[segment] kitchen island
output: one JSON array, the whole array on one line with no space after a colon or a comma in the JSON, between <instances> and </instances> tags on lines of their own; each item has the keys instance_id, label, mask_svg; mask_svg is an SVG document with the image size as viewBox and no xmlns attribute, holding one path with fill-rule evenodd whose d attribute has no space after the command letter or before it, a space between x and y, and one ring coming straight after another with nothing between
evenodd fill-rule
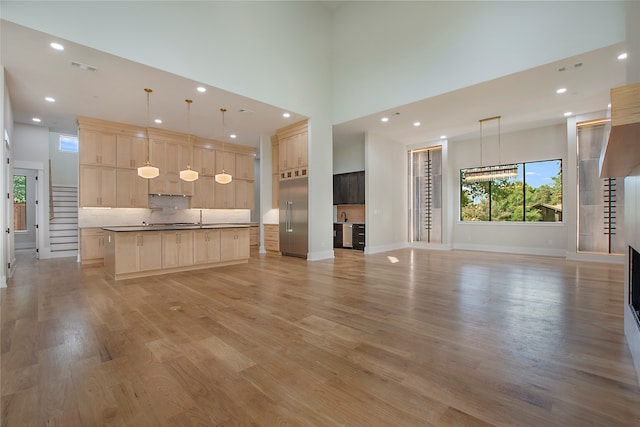
<instances>
[{"instance_id":1,"label":"kitchen island","mask_svg":"<svg viewBox=\"0 0 640 427\"><path fill-rule=\"evenodd\" d=\"M247 263L250 251L249 224L203 224L175 225L168 224L159 226L104 227L104 270L116 280L149 276L197 269L201 269L236 264Z\"/></svg>"}]
</instances>

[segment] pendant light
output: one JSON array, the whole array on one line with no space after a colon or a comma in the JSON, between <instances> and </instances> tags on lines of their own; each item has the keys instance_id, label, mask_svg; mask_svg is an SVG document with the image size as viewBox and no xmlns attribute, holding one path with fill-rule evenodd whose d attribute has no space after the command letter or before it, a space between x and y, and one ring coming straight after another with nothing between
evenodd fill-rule
<instances>
[{"instance_id":1,"label":"pendant light","mask_svg":"<svg viewBox=\"0 0 640 427\"><path fill-rule=\"evenodd\" d=\"M180 178L185 181L190 182L194 181L198 179L198 172L191 169L191 165L187 164L187 168L185 170L181 170L179 174ZM190 107L193 100L187 99L185 101L187 104L187 116L188 138L188 144L191 145L190 136Z\"/></svg>"},{"instance_id":2,"label":"pendant light","mask_svg":"<svg viewBox=\"0 0 640 427\"><path fill-rule=\"evenodd\" d=\"M146 88L143 90L146 92L147 102L147 131L146 129L147 137L147 160L145 166L140 167L137 169L138 175L143 178L150 179L155 178L159 176L159 168L152 166L151 167L150 158L151 141L150 141L148 128L149 122L150 96L150 93L152 93L152 89Z\"/></svg>"},{"instance_id":3,"label":"pendant light","mask_svg":"<svg viewBox=\"0 0 640 427\"><path fill-rule=\"evenodd\" d=\"M514 164L508 164L504 165L500 164L501 151L500 140L500 124L501 116L497 116L479 120L480 124L480 167L467 169L464 172L464 182L484 182L491 181L495 179L503 179L516 178L518 175L518 165ZM498 151L498 165L492 166L484 166L482 153L483 145L483 123L491 121L497 121Z\"/></svg>"},{"instance_id":4,"label":"pendant light","mask_svg":"<svg viewBox=\"0 0 640 427\"><path fill-rule=\"evenodd\" d=\"M224 142L225 138L224 125L224 115L227 110L225 108L221 108L220 110L222 114L222 137L223 135L222 141L223 145L222 154L222 172L215 175L215 182L222 184L227 184L232 182L232 176L225 171L224 166Z\"/></svg>"}]
</instances>

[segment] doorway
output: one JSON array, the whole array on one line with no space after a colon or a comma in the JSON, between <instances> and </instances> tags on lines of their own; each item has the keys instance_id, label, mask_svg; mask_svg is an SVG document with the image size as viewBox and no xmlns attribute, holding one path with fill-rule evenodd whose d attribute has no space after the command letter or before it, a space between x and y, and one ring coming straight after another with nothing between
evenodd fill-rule
<instances>
[{"instance_id":1,"label":"doorway","mask_svg":"<svg viewBox=\"0 0 640 427\"><path fill-rule=\"evenodd\" d=\"M13 168L13 214L14 246L16 250L37 250L37 170L27 169Z\"/></svg>"}]
</instances>

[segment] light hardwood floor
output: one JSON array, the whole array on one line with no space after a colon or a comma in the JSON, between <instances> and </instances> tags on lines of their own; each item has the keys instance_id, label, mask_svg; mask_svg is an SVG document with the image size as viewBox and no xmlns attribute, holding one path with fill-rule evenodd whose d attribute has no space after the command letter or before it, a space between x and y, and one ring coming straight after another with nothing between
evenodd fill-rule
<instances>
[{"instance_id":1,"label":"light hardwood floor","mask_svg":"<svg viewBox=\"0 0 640 427\"><path fill-rule=\"evenodd\" d=\"M1 396L3 426L213 426L217 425L382 426L640 426L640 390L623 333L623 266L566 261L554 258L456 251L434 252L408 249L373 255L340 251L336 260L312 262L286 257L254 255L248 264L115 282L96 266L81 267L72 259L36 261L22 258L8 289L1 289Z\"/></svg>"}]
</instances>

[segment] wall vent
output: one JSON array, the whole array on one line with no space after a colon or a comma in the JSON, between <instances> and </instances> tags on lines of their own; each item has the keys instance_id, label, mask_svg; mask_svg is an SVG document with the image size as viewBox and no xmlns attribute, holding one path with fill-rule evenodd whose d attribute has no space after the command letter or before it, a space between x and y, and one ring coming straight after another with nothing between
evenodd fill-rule
<instances>
[{"instance_id":1,"label":"wall vent","mask_svg":"<svg viewBox=\"0 0 640 427\"><path fill-rule=\"evenodd\" d=\"M71 63L72 67L74 67L82 69L86 71L90 71L95 72L97 71L97 67L91 66L87 64L80 63L75 61L72 61Z\"/></svg>"}]
</instances>

